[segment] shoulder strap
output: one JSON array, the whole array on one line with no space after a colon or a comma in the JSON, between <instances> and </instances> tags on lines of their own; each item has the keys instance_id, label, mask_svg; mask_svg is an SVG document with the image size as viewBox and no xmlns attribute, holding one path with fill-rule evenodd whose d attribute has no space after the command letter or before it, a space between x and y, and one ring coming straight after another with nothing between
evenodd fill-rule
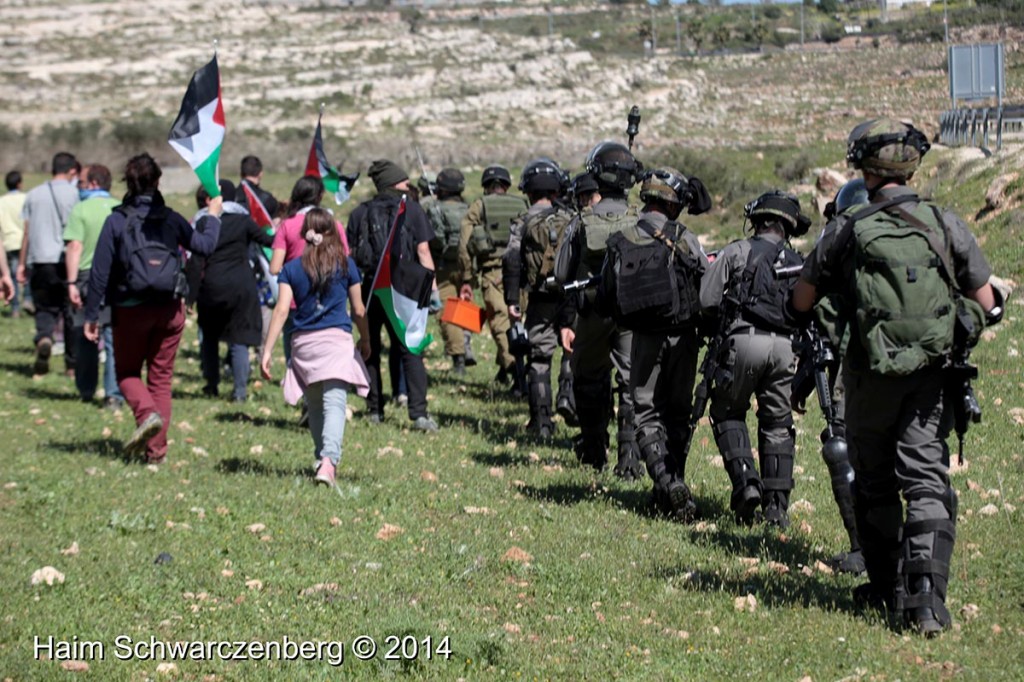
<instances>
[{"instance_id":1,"label":"shoulder strap","mask_svg":"<svg viewBox=\"0 0 1024 682\"><path fill-rule=\"evenodd\" d=\"M52 181L49 181L46 183L50 193L53 203L58 215L62 228L65 228L66 222L55 195L52 185Z\"/></svg>"},{"instance_id":2,"label":"shoulder strap","mask_svg":"<svg viewBox=\"0 0 1024 682\"><path fill-rule=\"evenodd\" d=\"M836 246L842 250L846 249L853 234L853 227L855 223L879 212L909 201L920 201L916 194L905 194L883 202L870 204L847 216L836 237Z\"/></svg>"},{"instance_id":3,"label":"shoulder strap","mask_svg":"<svg viewBox=\"0 0 1024 682\"><path fill-rule=\"evenodd\" d=\"M929 205L935 216L942 233L942 242L940 243L934 229L908 211L904 207L898 206L894 208L892 212L924 233L929 244L938 257L950 285L956 287L954 272L949 262L948 243L948 232L942 219L941 214L936 206Z\"/></svg>"}]
</instances>

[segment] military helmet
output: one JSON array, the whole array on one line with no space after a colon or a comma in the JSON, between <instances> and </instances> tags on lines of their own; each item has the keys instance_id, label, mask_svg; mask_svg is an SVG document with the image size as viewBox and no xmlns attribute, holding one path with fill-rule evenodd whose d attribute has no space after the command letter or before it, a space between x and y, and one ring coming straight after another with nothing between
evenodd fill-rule
<instances>
[{"instance_id":1,"label":"military helmet","mask_svg":"<svg viewBox=\"0 0 1024 682\"><path fill-rule=\"evenodd\" d=\"M545 157L540 157L530 161L523 169L518 187L520 191L527 193L534 192L561 192L568 184L568 178L564 171L552 159Z\"/></svg>"},{"instance_id":2,"label":"military helmet","mask_svg":"<svg viewBox=\"0 0 1024 682\"><path fill-rule=\"evenodd\" d=\"M865 182L862 178L857 178L847 182L841 187L837 193L834 201L835 213L838 214L843 212L852 206L856 205L869 203L869 197Z\"/></svg>"},{"instance_id":3,"label":"military helmet","mask_svg":"<svg viewBox=\"0 0 1024 682\"><path fill-rule=\"evenodd\" d=\"M481 185L486 188L491 184L495 182L500 182L504 184L506 188L512 186L512 180L509 172L505 167L498 165L494 165L486 168L483 172L481 180Z\"/></svg>"},{"instance_id":4,"label":"military helmet","mask_svg":"<svg viewBox=\"0 0 1024 682\"><path fill-rule=\"evenodd\" d=\"M441 170L436 179L436 185L439 190L454 194L461 194L465 189L465 177L458 169L452 168L445 168Z\"/></svg>"},{"instance_id":5,"label":"military helmet","mask_svg":"<svg viewBox=\"0 0 1024 682\"><path fill-rule=\"evenodd\" d=\"M669 167L662 167L645 172L643 176L640 193L640 197L642 201L658 200L678 204L687 204L689 200L689 180L679 171Z\"/></svg>"},{"instance_id":6,"label":"military helmet","mask_svg":"<svg viewBox=\"0 0 1024 682\"><path fill-rule=\"evenodd\" d=\"M625 145L612 141L603 141L595 146L588 155L586 162L586 169L596 180L600 188L610 188L623 192L627 192L640 180L643 169L642 165Z\"/></svg>"},{"instance_id":7,"label":"military helmet","mask_svg":"<svg viewBox=\"0 0 1024 682\"><path fill-rule=\"evenodd\" d=\"M924 154L931 148L923 133L912 126L889 118L879 118L862 123L855 127L849 135L846 158L851 167L885 178L908 180L917 169Z\"/></svg>"},{"instance_id":8,"label":"military helmet","mask_svg":"<svg viewBox=\"0 0 1024 682\"><path fill-rule=\"evenodd\" d=\"M744 207L744 215L754 224L762 224L768 221L776 220L782 223L785 234L787 238L803 236L811 226L811 220L802 214L799 199L794 195L775 190L765 193Z\"/></svg>"},{"instance_id":9,"label":"military helmet","mask_svg":"<svg viewBox=\"0 0 1024 682\"><path fill-rule=\"evenodd\" d=\"M598 184L592 175L586 172L582 172L574 176L569 186L569 193L574 203L578 203L580 199L583 195L591 194L598 191Z\"/></svg>"}]
</instances>

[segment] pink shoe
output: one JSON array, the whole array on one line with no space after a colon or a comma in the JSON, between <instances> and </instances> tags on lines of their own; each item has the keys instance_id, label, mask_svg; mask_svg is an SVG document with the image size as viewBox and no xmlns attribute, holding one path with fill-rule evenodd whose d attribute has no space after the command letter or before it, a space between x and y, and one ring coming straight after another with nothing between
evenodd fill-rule
<instances>
[{"instance_id":1,"label":"pink shoe","mask_svg":"<svg viewBox=\"0 0 1024 682\"><path fill-rule=\"evenodd\" d=\"M335 466L330 459L323 458L317 470L314 480L319 483L329 486L335 486Z\"/></svg>"}]
</instances>

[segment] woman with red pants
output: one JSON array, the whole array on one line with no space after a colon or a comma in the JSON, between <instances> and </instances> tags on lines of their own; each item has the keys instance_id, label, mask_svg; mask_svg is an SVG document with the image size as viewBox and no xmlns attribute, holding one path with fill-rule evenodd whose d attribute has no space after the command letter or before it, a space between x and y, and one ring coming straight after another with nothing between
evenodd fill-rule
<instances>
[{"instance_id":1,"label":"woman with red pants","mask_svg":"<svg viewBox=\"0 0 1024 682\"><path fill-rule=\"evenodd\" d=\"M137 427L123 449L126 456L135 457L145 453L148 463L160 463L166 458L167 431L171 418L171 388L174 360L184 326L183 298L187 289L181 267L181 248L207 256L214 251L219 237L222 202L219 197L211 202L208 215L193 228L184 217L166 207L158 186L161 170L151 155L144 153L129 160L125 169L127 192L122 205L116 208L104 224L95 251L85 310L85 336L94 343L98 337L98 314L101 302L105 300L111 308L114 344L117 349L115 368L119 387L134 414ZM141 379L143 364L146 368L146 382Z\"/></svg>"}]
</instances>

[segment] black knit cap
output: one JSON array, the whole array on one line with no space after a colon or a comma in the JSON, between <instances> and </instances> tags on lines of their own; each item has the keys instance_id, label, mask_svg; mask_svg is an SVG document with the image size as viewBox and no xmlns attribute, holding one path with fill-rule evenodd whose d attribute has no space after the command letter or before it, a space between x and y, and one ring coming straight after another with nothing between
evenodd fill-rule
<instances>
[{"instance_id":1,"label":"black knit cap","mask_svg":"<svg viewBox=\"0 0 1024 682\"><path fill-rule=\"evenodd\" d=\"M390 160L381 159L373 161L369 168L368 173L378 192L394 186L409 178L408 174L400 167Z\"/></svg>"}]
</instances>

